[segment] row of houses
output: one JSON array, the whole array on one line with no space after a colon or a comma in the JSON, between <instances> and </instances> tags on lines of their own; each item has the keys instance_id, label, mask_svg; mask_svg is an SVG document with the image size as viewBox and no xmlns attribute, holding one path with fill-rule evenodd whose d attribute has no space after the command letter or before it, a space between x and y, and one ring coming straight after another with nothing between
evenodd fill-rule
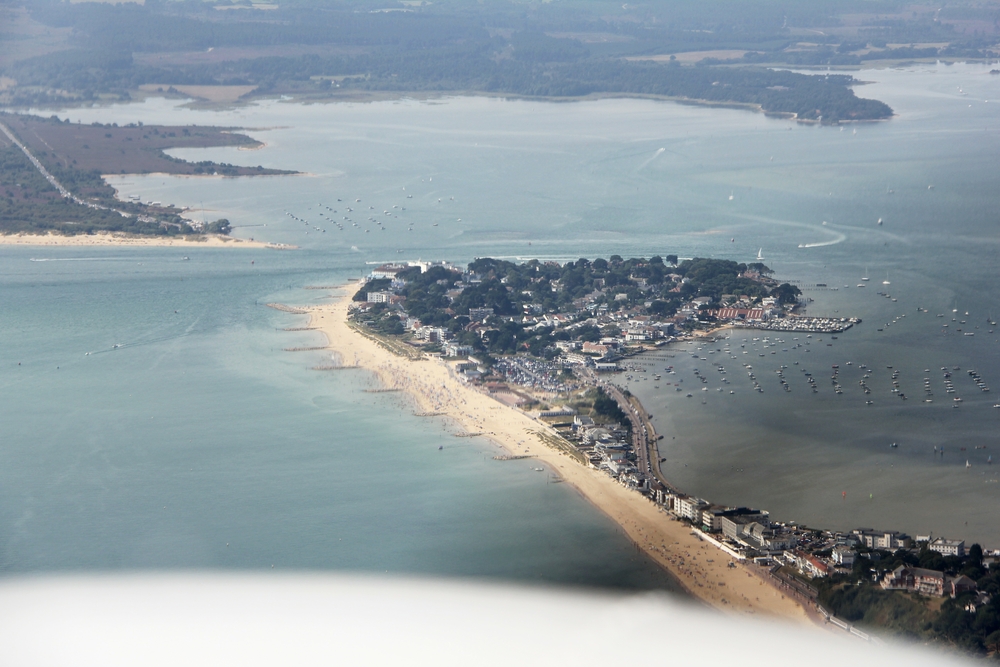
<instances>
[{"instance_id":1,"label":"row of houses","mask_svg":"<svg viewBox=\"0 0 1000 667\"><path fill-rule=\"evenodd\" d=\"M748 556L778 556L810 577L826 577L839 568L843 571L853 566L859 544L871 549L892 551L913 548L914 540L903 532L859 528L847 533L829 534L829 538L816 542L807 531L770 522L766 511L742 507L720 507L700 498L667 491L656 491L652 498L677 517L688 521L709 533L721 533L721 539ZM898 571L898 576L890 576L881 584L885 589L895 588L937 595L959 595L975 588L975 583L967 577L946 578L942 573L913 578L918 568ZM930 549L942 554L963 557L965 553L964 541L941 538L920 537ZM817 551L828 555L824 557L818 556ZM927 569L923 574L936 572Z\"/></svg>"},{"instance_id":2,"label":"row of houses","mask_svg":"<svg viewBox=\"0 0 1000 667\"><path fill-rule=\"evenodd\" d=\"M858 528L851 532L858 538L858 542L869 548L890 551L912 548L915 544L926 543L929 550L934 551L946 556L964 557L966 553L964 540L954 540L943 538L933 538L929 536L918 536L915 540L908 535L898 531L880 531L867 528Z\"/></svg>"},{"instance_id":3,"label":"row of houses","mask_svg":"<svg viewBox=\"0 0 1000 667\"><path fill-rule=\"evenodd\" d=\"M689 521L705 532L719 534L721 539L730 543L738 550L748 555L778 555L789 549L794 548L798 540L796 535L785 527L771 522L766 511L743 507L725 507L713 504L703 499L679 493L660 490L654 493L653 499L678 518Z\"/></svg>"},{"instance_id":4,"label":"row of houses","mask_svg":"<svg viewBox=\"0 0 1000 667\"><path fill-rule=\"evenodd\" d=\"M880 585L884 590L901 590L913 592L929 596L940 597L949 596L954 598L964 594L977 591L977 585L975 581L964 575L950 577L939 571L909 566L901 565L883 578Z\"/></svg>"}]
</instances>

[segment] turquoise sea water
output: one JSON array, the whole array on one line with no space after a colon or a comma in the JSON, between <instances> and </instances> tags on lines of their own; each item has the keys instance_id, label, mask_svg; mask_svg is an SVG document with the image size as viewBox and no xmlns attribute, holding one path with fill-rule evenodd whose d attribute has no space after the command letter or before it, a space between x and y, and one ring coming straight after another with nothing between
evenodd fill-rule
<instances>
[{"instance_id":1,"label":"turquoise sea water","mask_svg":"<svg viewBox=\"0 0 1000 667\"><path fill-rule=\"evenodd\" d=\"M977 393L965 373L971 365L1000 393L997 335L986 334L985 318L1000 316L996 285L999 80L980 65L865 71L859 94L888 101L900 115L890 122L839 128L804 126L747 112L635 100L555 104L480 98L317 105L270 101L227 111L188 110L166 100L58 113L75 121L240 125L267 145L260 150L194 149L171 151L178 157L297 169L302 176L234 179L127 176L110 179L122 193L192 207L194 217L231 219L240 235L301 246L301 251L0 247L0 429L0 566L9 571L161 567L300 568L428 573L623 587L670 587L670 582L635 551L610 522L571 491L519 462L496 463L489 443L451 437L445 423L417 416L399 396L362 393L372 380L362 372L311 372L326 353L281 351L321 343L311 332L284 332L304 319L264 307L265 302L306 303L324 296L303 286L335 284L366 273L369 263L399 258L467 261L479 255L570 260L582 256L675 254L751 260L761 248L768 264L812 297L809 313L859 315L866 322L848 333L787 352L747 342L747 355L722 360L732 386L691 399L650 381L632 383L664 433L664 472L681 487L716 501L762 506L778 517L843 528L868 525L975 539L1000 547L996 475L984 459L995 450L999 395ZM717 356L683 347L647 362L674 366L688 384L692 366L708 372ZM813 371L821 393L807 393L800 371L785 370L794 391L786 395L772 377L779 364ZM941 333L939 314L955 309L977 329L974 337ZM847 361L873 366L873 406L867 407ZM939 367L948 365L965 401L959 410L947 405ZM888 364L900 369L906 403L889 394ZM766 392L751 392L742 363L753 363ZM923 368L930 368L935 403L922 404ZM828 370L839 363L845 394L833 395ZM877 295L887 272L894 301ZM344 232L319 215L335 208ZM945 458L930 455L931 446L946 446ZM867 266L871 284L856 289Z\"/></svg>"},{"instance_id":2,"label":"turquoise sea water","mask_svg":"<svg viewBox=\"0 0 1000 667\"><path fill-rule=\"evenodd\" d=\"M310 370L326 353L281 351L283 347L320 342L314 334L278 331L304 319L264 307L267 300L306 302L323 294L294 287L343 280L355 272L314 251L266 254L251 268L249 255L221 250L190 251L156 250L6 248L3 265L2 494L2 567L7 571L180 567L316 569L493 577L602 586L671 587L671 582L638 555L610 522L579 500L572 490L521 462L497 463L489 443L454 437L440 420L412 417L412 407L396 395L362 393L372 380L363 372L323 373Z\"/></svg>"}]
</instances>

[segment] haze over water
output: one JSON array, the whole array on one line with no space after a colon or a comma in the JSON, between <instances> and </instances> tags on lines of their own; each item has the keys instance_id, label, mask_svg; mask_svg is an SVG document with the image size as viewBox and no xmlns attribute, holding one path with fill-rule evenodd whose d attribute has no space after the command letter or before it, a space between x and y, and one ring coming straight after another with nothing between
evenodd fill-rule
<instances>
[{"instance_id":1,"label":"haze over water","mask_svg":"<svg viewBox=\"0 0 1000 667\"><path fill-rule=\"evenodd\" d=\"M437 419L416 417L399 396L361 393L371 380L361 372L311 372L327 355L281 349L322 343L311 332L283 332L304 319L263 307L265 302L309 303L324 296L303 286L336 284L365 273L370 262L417 258L466 262L477 256L557 259L678 254L752 261L760 248L779 278L799 281L816 315L861 316L865 323L835 339L734 331L728 357L719 344L656 353L649 369L674 365L677 374L631 384L663 431L664 474L682 488L717 502L762 506L774 516L837 529L866 525L977 540L1000 547L997 471L985 458L1000 451L994 435L1000 416L1000 358L985 319L1000 316L996 277L999 78L977 64L860 72L859 94L887 101L900 116L889 122L840 128L805 126L752 113L638 100L612 100L559 104L478 98L318 105L271 101L227 111L187 110L165 100L57 113L74 121L238 125L268 145L261 150L189 149L170 152L179 157L301 170L305 176L231 179L112 177L122 194L188 206L235 222L238 235L299 245L300 251L0 247L4 373L0 380L0 566L7 570L150 567L314 568L451 574L618 586L669 586L669 580L635 553L610 522L571 492L520 462L493 462L494 448L484 441L454 438ZM710 390L688 399L666 380L700 389L693 367L708 377ZM956 410L942 383L941 366L950 367L963 405ZM858 362L873 367L870 397L860 393ZM891 394L888 364L899 370L906 402ZM965 373L975 367L994 392L982 394ZM765 393L752 392L743 363L752 364ZM837 363L845 393L835 395L828 376ZM793 392L782 392L773 371L782 364ZM819 393L809 393L801 368L814 373ZM749 339L766 336L785 340L771 349ZM924 403L923 377L933 382L933 403ZM731 385L721 385L713 362L722 362Z\"/></svg>"}]
</instances>

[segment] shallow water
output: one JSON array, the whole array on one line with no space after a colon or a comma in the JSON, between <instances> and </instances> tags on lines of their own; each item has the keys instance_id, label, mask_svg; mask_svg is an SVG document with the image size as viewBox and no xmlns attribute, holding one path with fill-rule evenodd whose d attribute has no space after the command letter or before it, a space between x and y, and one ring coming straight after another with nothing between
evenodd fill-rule
<instances>
[{"instance_id":1,"label":"shallow water","mask_svg":"<svg viewBox=\"0 0 1000 667\"><path fill-rule=\"evenodd\" d=\"M442 420L413 417L413 407L397 395L362 393L373 381L364 371L312 372L328 353L281 351L285 347L322 343L314 333L280 331L305 319L264 307L270 299L306 303L324 294L288 286L335 283L349 276L315 251L270 254L274 263L264 270L239 252L187 250L189 262L175 249L31 249L3 249L4 363L0 420L4 425L0 514L4 571L127 569L157 567L325 569L501 578L595 586L672 588L673 583L636 552L610 521L525 462L493 462L497 449L484 441L455 438Z\"/></svg>"}]
</instances>

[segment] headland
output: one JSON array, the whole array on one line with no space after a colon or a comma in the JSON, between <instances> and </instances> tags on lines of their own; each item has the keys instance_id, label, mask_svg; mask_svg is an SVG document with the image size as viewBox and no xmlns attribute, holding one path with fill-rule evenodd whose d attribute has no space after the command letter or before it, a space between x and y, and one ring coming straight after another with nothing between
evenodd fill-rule
<instances>
[{"instance_id":1,"label":"headland","mask_svg":"<svg viewBox=\"0 0 1000 667\"><path fill-rule=\"evenodd\" d=\"M69 236L108 232L160 240L175 237L193 237L200 234L228 235L233 225L226 218L211 222L192 219L185 208L141 198L134 194L123 201L101 174L139 174L158 173L194 177L223 177L281 175L295 173L276 169L242 167L205 161L192 163L170 157L163 151L168 148L183 147L233 146L250 149L261 145L249 137L223 128L126 125L82 125L24 115L0 113L0 233L44 235L52 233ZM165 245L183 245L174 241Z\"/></svg>"},{"instance_id":2,"label":"headland","mask_svg":"<svg viewBox=\"0 0 1000 667\"><path fill-rule=\"evenodd\" d=\"M340 362L316 370L352 367L375 371L385 391L403 391L414 397L418 415L452 419L461 436L490 438L507 451L496 460L535 459L615 521L636 545L677 578L683 588L710 606L739 613L762 613L827 622L827 626L867 641L879 641L853 622L961 646L985 646L988 623L964 634L942 629L951 616L978 612L990 617L991 590L1000 576L992 566L1000 555L962 541L863 528L845 532L773 520L765 510L717 505L679 490L663 474L655 424L637 398L602 372L625 369L646 372L636 355L677 341L709 339L720 326L771 331L833 333L853 327L860 319L807 316L795 312L799 305L797 287L771 279L767 266L697 258L681 261L675 256L625 259L616 257L565 263L531 261L520 264L480 257L464 269L446 263L414 262L379 266L359 285L332 305L289 310L312 317L308 328L324 331ZM666 384L676 371L669 365L661 371ZM833 385L840 394L837 369L834 365ZM757 392L762 390L752 371L749 376Z\"/></svg>"},{"instance_id":3,"label":"headland","mask_svg":"<svg viewBox=\"0 0 1000 667\"><path fill-rule=\"evenodd\" d=\"M807 622L809 617L806 608L792 595L770 585L766 570L732 561L684 523L673 518L651 500L579 460L554 428L518 409L505 404L462 380L454 362L421 354L407 355L392 351L393 344L354 325L349 320L354 291L342 292L332 303L300 308L310 315L309 326L324 333L343 366L355 366L375 372L383 388L401 390L413 399L418 414L435 414L453 421L458 434L484 436L505 449L509 456L529 456L576 489L585 498L620 526L634 543L678 580L682 587L698 599L715 608L738 614L762 614Z\"/></svg>"}]
</instances>

